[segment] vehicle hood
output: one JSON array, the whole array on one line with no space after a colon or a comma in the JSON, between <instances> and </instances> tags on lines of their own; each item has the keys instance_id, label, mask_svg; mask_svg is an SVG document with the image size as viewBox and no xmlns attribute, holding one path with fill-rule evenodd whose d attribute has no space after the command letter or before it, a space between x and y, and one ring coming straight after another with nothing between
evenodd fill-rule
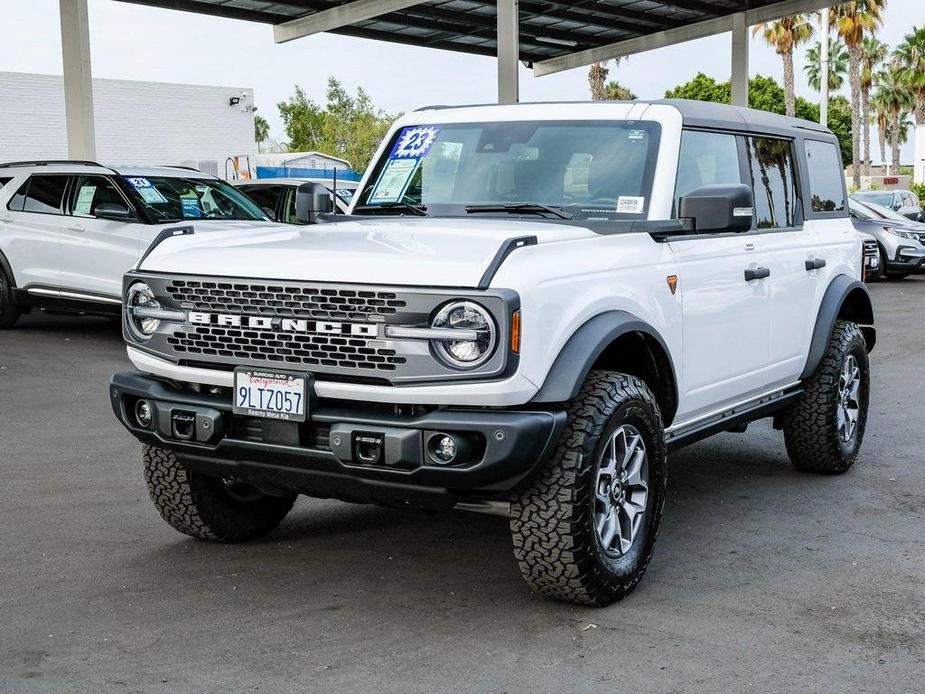
<instances>
[{"instance_id":1,"label":"vehicle hood","mask_svg":"<svg viewBox=\"0 0 925 694\"><path fill-rule=\"evenodd\" d=\"M507 239L534 235L541 244L593 236L595 232L579 226L498 218L482 219L414 218L358 219L304 226L287 225L247 232L237 229L200 233L197 226L194 234L165 240L148 256L139 269L154 272L249 278L442 287L476 287Z\"/></svg>"}]
</instances>

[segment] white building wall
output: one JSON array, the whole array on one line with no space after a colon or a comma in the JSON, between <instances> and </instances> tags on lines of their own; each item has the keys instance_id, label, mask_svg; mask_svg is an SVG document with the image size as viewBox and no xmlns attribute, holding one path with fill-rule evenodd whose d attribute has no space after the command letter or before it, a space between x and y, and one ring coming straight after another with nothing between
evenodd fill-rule
<instances>
[{"instance_id":1,"label":"white building wall","mask_svg":"<svg viewBox=\"0 0 925 694\"><path fill-rule=\"evenodd\" d=\"M154 165L198 161L217 161L221 175L227 156L256 155L254 135L253 90L244 88L100 79L93 79L97 159L102 163L113 165ZM0 161L67 157L63 81L61 76L0 72ZM242 97L238 106L229 106L230 97Z\"/></svg>"}]
</instances>

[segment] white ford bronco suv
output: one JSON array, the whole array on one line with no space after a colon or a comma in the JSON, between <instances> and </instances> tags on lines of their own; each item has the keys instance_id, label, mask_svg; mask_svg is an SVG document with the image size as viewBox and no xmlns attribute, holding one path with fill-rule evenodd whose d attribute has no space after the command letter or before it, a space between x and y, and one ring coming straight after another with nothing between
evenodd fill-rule
<instances>
[{"instance_id":1,"label":"white ford bronco suv","mask_svg":"<svg viewBox=\"0 0 925 694\"><path fill-rule=\"evenodd\" d=\"M633 590L651 559L666 497L666 452L720 431L741 431L753 420L771 416L797 469L842 474L856 461L864 435L869 395L868 353L875 343L871 302L862 275L862 240L851 224L837 140L814 123L728 106L679 101L430 108L409 114L394 125L356 193L348 216L324 219L331 202L325 190L310 199L315 224L255 233L198 233L195 223L158 243L124 280L124 332L135 371L113 375L110 399L117 417L143 444L144 472L152 499L166 522L184 534L220 542L244 541L269 532L284 518L298 495L434 509L458 507L509 512L514 552L525 580L542 595L583 604L605 605Z\"/></svg>"}]
</instances>

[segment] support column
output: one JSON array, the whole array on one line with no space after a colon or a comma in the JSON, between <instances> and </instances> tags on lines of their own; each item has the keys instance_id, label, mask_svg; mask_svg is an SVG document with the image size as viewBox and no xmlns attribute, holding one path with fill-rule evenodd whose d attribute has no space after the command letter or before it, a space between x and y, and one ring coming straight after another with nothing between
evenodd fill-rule
<instances>
[{"instance_id":1,"label":"support column","mask_svg":"<svg viewBox=\"0 0 925 694\"><path fill-rule=\"evenodd\" d=\"M732 17L731 77L732 104L735 106L748 107L748 101L749 43L748 30L745 13L736 13Z\"/></svg>"},{"instance_id":2,"label":"support column","mask_svg":"<svg viewBox=\"0 0 925 694\"><path fill-rule=\"evenodd\" d=\"M820 123L827 128L828 118L829 90L829 83L828 79L830 58L828 41L829 33L829 8L826 7L821 9L821 19L822 37L820 41L820 72L821 76L820 81Z\"/></svg>"},{"instance_id":3,"label":"support column","mask_svg":"<svg viewBox=\"0 0 925 694\"><path fill-rule=\"evenodd\" d=\"M519 0L497 0L497 37L498 53L497 57L498 79L498 103L503 104L511 104L519 102Z\"/></svg>"},{"instance_id":4,"label":"support column","mask_svg":"<svg viewBox=\"0 0 925 694\"><path fill-rule=\"evenodd\" d=\"M95 160L96 150L89 34L89 22L87 0L59 0L66 122L69 158Z\"/></svg>"}]
</instances>

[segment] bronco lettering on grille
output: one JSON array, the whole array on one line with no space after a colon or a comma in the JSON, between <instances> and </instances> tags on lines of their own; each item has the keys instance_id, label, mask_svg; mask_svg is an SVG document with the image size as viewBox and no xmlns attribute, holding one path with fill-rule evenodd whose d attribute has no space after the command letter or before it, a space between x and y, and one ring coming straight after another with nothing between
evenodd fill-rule
<instances>
[{"instance_id":1,"label":"bronco lettering on grille","mask_svg":"<svg viewBox=\"0 0 925 694\"><path fill-rule=\"evenodd\" d=\"M378 338L378 328L376 324L333 321L321 321L302 319L260 317L231 314L220 314L201 312L188 312L188 322L197 325L212 325L224 327L246 328L260 330L275 330L294 333L310 333L370 338Z\"/></svg>"}]
</instances>

